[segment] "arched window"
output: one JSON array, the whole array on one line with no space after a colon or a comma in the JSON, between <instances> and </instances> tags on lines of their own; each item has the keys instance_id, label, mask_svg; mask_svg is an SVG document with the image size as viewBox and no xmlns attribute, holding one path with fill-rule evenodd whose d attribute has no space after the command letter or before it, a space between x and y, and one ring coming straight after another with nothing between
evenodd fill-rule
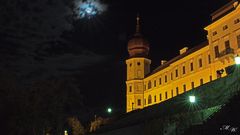
<instances>
[{"instance_id":1,"label":"arched window","mask_svg":"<svg viewBox=\"0 0 240 135\"><path fill-rule=\"evenodd\" d=\"M148 104L151 104L152 102L152 98L150 94L148 97Z\"/></svg>"}]
</instances>

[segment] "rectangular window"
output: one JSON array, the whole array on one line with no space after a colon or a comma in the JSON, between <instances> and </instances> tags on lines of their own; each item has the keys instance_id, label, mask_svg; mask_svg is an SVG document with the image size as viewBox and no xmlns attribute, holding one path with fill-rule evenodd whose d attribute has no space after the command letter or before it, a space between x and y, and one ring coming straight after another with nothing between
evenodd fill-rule
<instances>
[{"instance_id":1,"label":"rectangular window","mask_svg":"<svg viewBox=\"0 0 240 135\"><path fill-rule=\"evenodd\" d=\"M186 92L186 85L184 83L183 87L183 91Z\"/></svg>"},{"instance_id":2,"label":"rectangular window","mask_svg":"<svg viewBox=\"0 0 240 135\"><path fill-rule=\"evenodd\" d=\"M225 40L225 49L228 50L230 49L230 43L228 39L226 42Z\"/></svg>"},{"instance_id":3,"label":"rectangular window","mask_svg":"<svg viewBox=\"0 0 240 135\"><path fill-rule=\"evenodd\" d=\"M137 105L140 106L141 106L141 99L138 99L137 101Z\"/></svg>"},{"instance_id":4,"label":"rectangular window","mask_svg":"<svg viewBox=\"0 0 240 135\"><path fill-rule=\"evenodd\" d=\"M237 39L238 48L240 48L240 34L239 36L238 34Z\"/></svg>"},{"instance_id":5,"label":"rectangular window","mask_svg":"<svg viewBox=\"0 0 240 135\"><path fill-rule=\"evenodd\" d=\"M178 77L178 70L176 68L175 74L176 72L176 77Z\"/></svg>"},{"instance_id":6,"label":"rectangular window","mask_svg":"<svg viewBox=\"0 0 240 135\"><path fill-rule=\"evenodd\" d=\"M240 19L236 19L235 21L234 19L234 24L236 24L240 22Z\"/></svg>"},{"instance_id":7,"label":"rectangular window","mask_svg":"<svg viewBox=\"0 0 240 135\"><path fill-rule=\"evenodd\" d=\"M229 29L228 28L228 26L226 24L224 27L223 25L223 30Z\"/></svg>"},{"instance_id":8,"label":"rectangular window","mask_svg":"<svg viewBox=\"0 0 240 135\"><path fill-rule=\"evenodd\" d=\"M132 92L132 86L129 87L129 92Z\"/></svg>"},{"instance_id":9,"label":"rectangular window","mask_svg":"<svg viewBox=\"0 0 240 135\"><path fill-rule=\"evenodd\" d=\"M202 67L202 59L199 59L199 67Z\"/></svg>"},{"instance_id":10,"label":"rectangular window","mask_svg":"<svg viewBox=\"0 0 240 135\"><path fill-rule=\"evenodd\" d=\"M154 87L156 87L156 80L154 80Z\"/></svg>"},{"instance_id":11,"label":"rectangular window","mask_svg":"<svg viewBox=\"0 0 240 135\"><path fill-rule=\"evenodd\" d=\"M219 56L219 47L217 46L214 47L215 54L215 58L218 58Z\"/></svg>"},{"instance_id":12,"label":"rectangular window","mask_svg":"<svg viewBox=\"0 0 240 135\"><path fill-rule=\"evenodd\" d=\"M165 75L165 84L167 81L167 75Z\"/></svg>"},{"instance_id":13,"label":"rectangular window","mask_svg":"<svg viewBox=\"0 0 240 135\"><path fill-rule=\"evenodd\" d=\"M190 63L190 70L193 71L193 63Z\"/></svg>"},{"instance_id":14,"label":"rectangular window","mask_svg":"<svg viewBox=\"0 0 240 135\"><path fill-rule=\"evenodd\" d=\"M194 82L191 82L191 86L193 90L194 87Z\"/></svg>"},{"instance_id":15,"label":"rectangular window","mask_svg":"<svg viewBox=\"0 0 240 135\"><path fill-rule=\"evenodd\" d=\"M151 104L152 102L152 96L150 94L148 97L148 104Z\"/></svg>"},{"instance_id":16,"label":"rectangular window","mask_svg":"<svg viewBox=\"0 0 240 135\"><path fill-rule=\"evenodd\" d=\"M183 66L183 71L182 71L184 75L185 73L185 66Z\"/></svg>"},{"instance_id":17,"label":"rectangular window","mask_svg":"<svg viewBox=\"0 0 240 135\"><path fill-rule=\"evenodd\" d=\"M180 94L179 93L179 90L177 86L176 88L176 95Z\"/></svg>"},{"instance_id":18,"label":"rectangular window","mask_svg":"<svg viewBox=\"0 0 240 135\"><path fill-rule=\"evenodd\" d=\"M203 79L200 79L200 85L203 85Z\"/></svg>"},{"instance_id":19,"label":"rectangular window","mask_svg":"<svg viewBox=\"0 0 240 135\"><path fill-rule=\"evenodd\" d=\"M171 90L171 94L172 98L174 95L173 94L173 90Z\"/></svg>"},{"instance_id":20,"label":"rectangular window","mask_svg":"<svg viewBox=\"0 0 240 135\"><path fill-rule=\"evenodd\" d=\"M165 99L169 98L168 97L167 92L165 92Z\"/></svg>"},{"instance_id":21,"label":"rectangular window","mask_svg":"<svg viewBox=\"0 0 240 135\"><path fill-rule=\"evenodd\" d=\"M213 34L213 36L217 35L217 31L214 31Z\"/></svg>"},{"instance_id":22,"label":"rectangular window","mask_svg":"<svg viewBox=\"0 0 240 135\"><path fill-rule=\"evenodd\" d=\"M159 83L161 86L162 82L161 78L159 78L159 79Z\"/></svg>"},{"instance_id":23,"label":"rectangular window","mask_svg":"<svg viewBox=\"0 0 240 135\"><path fill-rule=\"evenodd\" d=\"M212 76L210 74L210 81L212 81Z\"/></svg>"},{"instance_id":24,"label":"rectangular window","mask_svg":"<svg viewBox=\"0 0 240 135\"><path fill-rule=\"evenodd\" d=\"M159 99L161 102L162 98L162 94L159 95Z\"/></svg>"},{"instance_id":25,"label":"rectangular window","mask_svg":"<svg viewBox=\"0 0 240 135\"><path fill-rule=\"evenodd\" d=\"M154 102L156 102L156 94L154 97Z\"/></svg>"},{"instance_id":26,"label":"rectangular window","mask_svg":"<svg viewBox=\"0 0 240 135\"><path fill-rule=\"evenodd\" d=\"M208 62L210 65L211 61L211 57L209 53L208 58Z\"/></svg>"},{"instance_id":27,"label":"rectangular window","mask_svg":"<svg viewBox=\"0 0 240 135\"><path fill-rule=\"evenodd\" d=\"M151 81L149 81L148 84L148 89L151 89L152 83L151 85Z\"/></svg>"},{"instance_id":28,"label":"rectangular window","mask_svg":"<svg viewBox=\"0 0 240 135\"><path fill-rule=\"evenodd\" d=\"M173 80L173 74L171 72L171 80Z\"/></svg>"}]
</instances>

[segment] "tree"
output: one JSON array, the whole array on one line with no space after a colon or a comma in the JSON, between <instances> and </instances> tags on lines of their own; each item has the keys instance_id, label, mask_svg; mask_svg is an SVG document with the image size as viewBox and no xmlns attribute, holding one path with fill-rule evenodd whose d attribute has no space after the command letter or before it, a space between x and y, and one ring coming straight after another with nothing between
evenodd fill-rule
<instances>
[{"instance_id":1,"label":"tree","mask_svg":"<svg viewBox=\"0 0 240 135\"><path fill-rule=\"evenodd\" d=\"M24 86L16 81L18 78L12 74L4 73L0 73L0 102L1 100L0 108L4 116L3 119L5 127L6 134L11 135L41 135L47 132L54 134L62 133L65 125L65 122L69 116L74 115L72 114L78 115L84 111L84 108L81 97L82 96L78 89L73 85L69 82L62 79L55 79L32 82L32 85Z\"/></svg>"},{"instance_id":2,"label":"tree","mask_svg":"<svg viewBox=\"0 0 240 135\"><path fill-rule=\"evenodd\" d=\"M72 117L68 118L68 123L72 130L72 134L75 135L84 135L85 133L84 127L82 125L79 120L75 117Z\"/></svg>"}]
</instances>

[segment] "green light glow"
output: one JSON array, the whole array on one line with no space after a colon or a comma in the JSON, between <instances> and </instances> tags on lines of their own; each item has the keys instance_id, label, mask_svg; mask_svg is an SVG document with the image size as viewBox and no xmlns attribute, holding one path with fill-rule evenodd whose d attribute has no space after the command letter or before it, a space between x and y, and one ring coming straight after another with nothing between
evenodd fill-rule
<instances>
[{"instance_id":1,"label":"green light glow","mask_svg":"<svg viewBox=\"0 0 240 135\"><path fill-rule=\"evenodd\" d=\"M110 109L109 107L107 110L108 113L111 113L112 111L111 107Z\"/></svg>"},{"instance_id":2,"label":"green light glow","mask_svg":"<svg viewBox=\"0 0 240 135\"><path fill-rule=\"evenodd\" d=\"M195 96L189 96L189 99L190 103L195 103L196 100Z\"/></svg>"},{"instance_id":3,"label":"green light glow","mask_svg":"<svg viewBox=\"0 0 240 135\"><path fill-rule=\"evenodd\" d=\"M236 56L235 58L235 62L238 66L240 63L240 57L238 56Z\"/></svg>"}]
</instances>

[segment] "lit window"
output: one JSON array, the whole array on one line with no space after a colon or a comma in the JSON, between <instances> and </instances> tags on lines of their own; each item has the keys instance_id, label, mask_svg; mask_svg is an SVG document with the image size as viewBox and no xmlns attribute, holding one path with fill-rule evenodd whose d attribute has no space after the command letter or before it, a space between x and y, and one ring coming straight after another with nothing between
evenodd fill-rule
<instances>
[{"instance_id":1,"label":"lit window","mask_svg":"<svg viewBox=\"0 0 240 135\"><path fill-rule=\"evenodd\" d=\"M203 79L200 79L200 85L204 84L203 83Z\"/></svg>"},{"instance_id":2,"label":"lit window","mask_svg":"<svg viewBox=\"0 0 240 135\"><path fill-rule=\"evenodd\" d=\"M185 74L185 66L183 66L183 74Z\"/></svg>"},{"instance_id":3,"label":"lit window","mask_svg":"<svg viewBox=\"0 0 240 135\"><path fill-rule=\"evenodd\" d=\"M151 81L149 81L148 84L148 89L151 89Z\"/></svg>"},{"instance_id":4,"label":"lit window","mask_svg":"<svg viewBox=\"0 0 240 135\"><path fill-rule=\"evenodd\" d=\"M213 34L213 36L217 35L217 31L214 31Z\"/></svg>"},{"instance_id":5,"label":"lit window","mask_svg":"<svg viewBox=\"0 0 240 135\"><path fill-rule=\"evenodd\" d=\"M137 101L137 105L140 106L141 106L141 99L138 99Z\"/></svg>"},{"instance_id":6,"label":"lit window","mask_svg":"<svg viewBox=\"0 0 240 135\"><path fill-rule=\"evenodd\" d=\"M224 27L223 25L223 30L229 29L228 28L228 26L226 24Z\"/></svg>"},{"instance_id":7,"label":"lit window","mask_svg":"<svg viewBox=\"0 0 240 135\"><path fill-rule=\"evenodd\" d=\"M209 53L208 58L208 62L210 65L211 61L211 57Z\"/></svg>"},{"instance_id":8,"label":"lit window","mask_svg":"<svg viewBox=\"0 0 240 135\"><path fill-rule=\"evenodd\" d=\"M184 83L183 88L184 92L186 92L186 85Z\"/></svg>"},{"instance_id":9,"label":"lit window","mask_svg":"<svg viewBox=\"0 0 240 135\"><path fill-rule=\"evenodd\" d=\"M194 82L191 82L191 86L193 90L194 87Z\"/></svg>"},{"instance_id":10,"label":"lit window","mask_svg":"<svg viewBox=\"0 0 240 135\"><path fill-rule=\"evenodd\" d=\"M179 93L179 90L177 86L176 88L176 95L180 94Z\"/></svg>"},{"instance_id":11,"label":"lit window","mask_svg":"<svg viewBox=\"0 0 240 135\"><path fill-rule=\"evenodd\" d=\"M225 48L227 52L230 48L230 41L228 40L226 41L225 42Z\"/></svg>"},{"instance_id":12,"label":"lit window","mask_svg":"<svg viewBox=\"0 0 240 135\"><path fill-rule=\"evenodd\" d=\"M190 63L190 70L193 71L193 63Z\"/></svg>"},{"instance_id":13,"label":"lit window","mask_svg":"<svg viewBox=\"0 0 240 135\"><path fill-rule=\"evenodd\" d=\"M234 24L236 24L240 22L240 19L236 19L235 21L234 19Z\"/></svg>"},{"instance_id":14,"label":"lit window","mask_svg":"<svg viewBox=\"0 0 240 135\"><path fill-rule=\"evenodd\" d=\"M202 59L199 59L199 67L202 67Z\"/></svg>"},{"instance_id":15,"label":"lit window","mask_svg":"<svg viewBox=\"0 0 240 135\"><path fill-rule=\"evenodd\" d=\"M219 48L220 47L216 46L214 48L215 53L215 57L218 58L219 56Z\"/></svg>"},{"instance_id":16,"label":"lit window","mask_svg":"<svg viewBox=\"0 0 240 135\"><path fill-rule=\"evenodd\" d=\"M148 97L148 104L151 104L152 103L152 99L150 94Z\"/></svg>"},{"instance_id":17,"label":"lit window","mask_svg":"<svg viewBox=\"0 0 240 135\"><path fill-rule=\"evenodd\" d=\"M237 39L238 48L240 48L240 34L239 36L238 34Z\"/></svg>"}]
</instances>

